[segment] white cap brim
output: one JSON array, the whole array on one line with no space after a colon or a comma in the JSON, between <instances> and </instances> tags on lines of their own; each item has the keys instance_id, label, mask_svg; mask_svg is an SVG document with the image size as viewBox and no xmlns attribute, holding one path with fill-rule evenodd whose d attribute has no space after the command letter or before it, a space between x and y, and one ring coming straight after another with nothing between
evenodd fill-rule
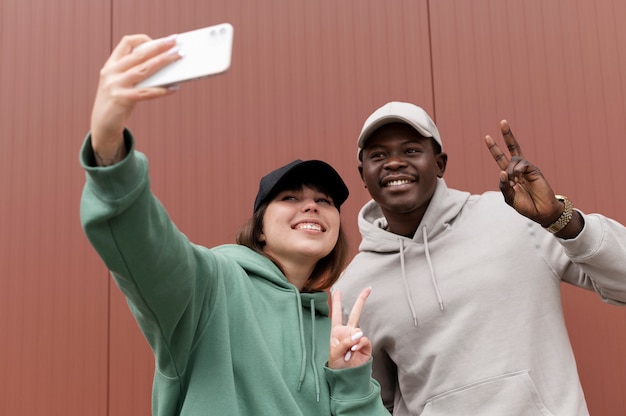
<instances>
[{"instance_id":1,"label":"white cap brim","mask_svg":"<svg viewBox=\"0 0 626 416\"><path fill-rule=\"evenodd\" d=\"M423 136L433 138L443 150L443 147L439 132L435 124L428 114L422 108L410 103L393 101L386 104L378 109L368 117L364 124L357 143L359 155L367 140L373 132L384 125L396 122L405 123L411 126Z\"/></svg>"}]
</instances>

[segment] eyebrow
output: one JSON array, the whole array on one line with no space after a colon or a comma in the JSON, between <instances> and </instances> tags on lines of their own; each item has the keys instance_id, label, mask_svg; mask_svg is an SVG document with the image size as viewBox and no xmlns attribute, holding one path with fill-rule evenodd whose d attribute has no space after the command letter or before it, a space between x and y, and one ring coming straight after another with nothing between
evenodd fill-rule
<instances>
[{"instance_id":1,"label":"eyebrow","mask_svg":"<svg viewBox=\"0 0 626 416\"><path fill-rule=\"evenodd\" d=\"M432 138L419 137L421 138L413 138L407 139L399 143L402 147L403 146L415 144L423 145L431 139ZM383 143L375 143L373 144L369 144L365 146L364 151L365 149L380 148L384 148L389 146Z\"/></svg>"}]
</instances>

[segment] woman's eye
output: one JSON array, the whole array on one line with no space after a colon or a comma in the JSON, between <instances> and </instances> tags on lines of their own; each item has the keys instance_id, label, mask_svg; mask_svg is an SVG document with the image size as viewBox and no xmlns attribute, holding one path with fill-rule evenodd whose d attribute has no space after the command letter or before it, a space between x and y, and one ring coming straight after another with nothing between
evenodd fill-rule
<instances>
[{"instance_id":1,"label":"woman's eye","mask_svg":"<svg viewBox=\"0 0 626 416\"><path fill-rule=\"evenodd\" d=\"M331 200L327 198L319 198L315 201L318 203L326 204L331 205L333 204Z\"/></svg>"},{"instance_id":2,"label":"woman's eye","mask_svg":"<svg viewBox=\"0 0 626 416\"><path fill-rule=\"evenodd\" d=\"M291 201L296 200L296 197L292 195L287 195L283 196L281 200L286 201Z\"/></svg>"}]
</instances>

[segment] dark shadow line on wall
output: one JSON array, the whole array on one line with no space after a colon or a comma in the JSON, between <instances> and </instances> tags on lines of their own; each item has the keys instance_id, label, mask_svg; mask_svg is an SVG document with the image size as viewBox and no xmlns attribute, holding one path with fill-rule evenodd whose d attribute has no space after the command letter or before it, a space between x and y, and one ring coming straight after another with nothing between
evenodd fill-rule
<instances>
[{"instance_id":1,"label":"dark shadow line on wall","mask_svg":"<svg viewBox=\"0 0 626 416\"><path fill-rule=\"evenodd\" d=\"M110 404L111 396L110 398L111 378L111 311L112 307L111 302L111 285L114 283L108 271L106 277L108 281L107 288L107 348L106 371L106 410L105 415L110 416Z\"/></svg>"},{"instance_id":2,"label":"dark shadow line on wall","mask_svg":"<svg viewBox=\"0 0 626 416\"><path fill-rule=\"evenodd\" d=\"M106 370L106 406L105 415L110 416L111 406L110 399L111 401L111 348L111 308L112 310L111 286L113 283L109 270L107 268L106 277L108 282L107 287L107 323L106 321L107 329L107 347ZM114 45L113 33L114 27L114 6L115 0L110 0L110 4L109 17L110 21L109 26L109 53L112 53Z\"/></svg>"},{"instance_id":3,"label":"dark shadow line on wall","mask_svg":"<svg viewBox=\"0 0 626 416\"><path fill-rule=\"evenodd\" d=\"M431 91L433 107L432 110L432 118L437 124L437 118L436 114L437 112L434 77L435 77L434 69L433 56L432 31L432 24L431 19L432 19L430 10L431 0L427 0L426 4L427 10L428 39L429 53L430 62L431 78Z\"/></svg>"}]
</instances>

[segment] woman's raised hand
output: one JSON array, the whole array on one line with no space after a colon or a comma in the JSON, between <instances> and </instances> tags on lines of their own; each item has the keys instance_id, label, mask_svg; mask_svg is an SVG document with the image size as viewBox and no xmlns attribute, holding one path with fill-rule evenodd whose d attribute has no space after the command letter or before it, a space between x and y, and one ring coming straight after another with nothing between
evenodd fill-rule
<instances>
[{"instance_id":1,"label":"woman's raised hand","mask_svg":"<svg viewBox=\"0 0 626 416\"><path fill-rule=\"evenodd\" d=\"M175 36L152 42L141 48L135 49L138 45L151 40L148 36L139 34L124 36L100 71L99 83L91 116L91 134L92 144L98 165L109 165L117 162L125 156L126 152L123 141L123 131L136 103L172 94L176 88L159 87L145 88L136 88L135 85L163 67L181 58L179 51L175 48L176 42Z\"/></svg>"},{"instance_id":2,"label":"woman's raised hand","mask_svg":"<svg viewBox=\"0 0 626 416\"><path fill-rule=\"evenodd\" d=\"M329 368L337 369L360 366L368 361L371 357L372 349L370 340L366 337L358 326L359 319L366 300L371 292L369 287L362 290L355 303L350 313L347 324L343 325L342 313L341 294L338 290L334 292L332 298L332 324L330 340L330 350L328 364Z\"/></svg>"}]
</instances>

